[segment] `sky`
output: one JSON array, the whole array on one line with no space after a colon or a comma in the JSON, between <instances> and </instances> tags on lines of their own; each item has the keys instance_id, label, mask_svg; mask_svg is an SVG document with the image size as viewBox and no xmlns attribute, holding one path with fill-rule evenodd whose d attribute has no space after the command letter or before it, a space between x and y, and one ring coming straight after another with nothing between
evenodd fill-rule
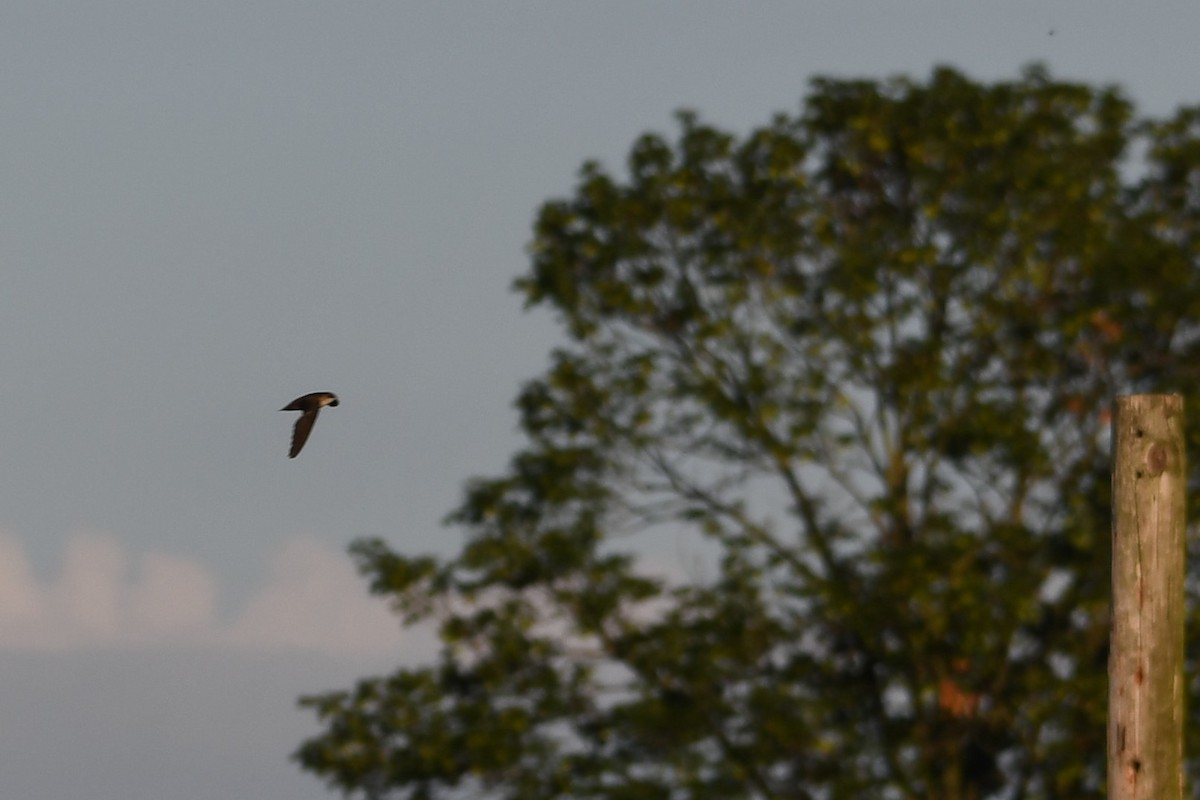
<instances>
[{"instance_id":1,"label":"sky","mask_svg":"<svg viewBox=\"0 0 1200 800\"><path fill-rule=\"evenodd\" d=\"M402 552L454 554L464 533L442 524L470 476L496 474L520 444L511 400L563 339L547 312L525 312L510 283L525 269L532 221L540 202L570 194L582 162L596 158L617 172L637 135L650 130L673 134L676 109L694 108L705 121L741 133L798 107L814 75L926 78L935 64L948 64L982 80L1010 79L1035 59L1060 78L1121 85L1144 113L1163 115L1200 99L1200 5L1189 2L754 2L411 2L10 0L0 7L0 601L0 770L5 796L27 800L319 800L335 796L288 757L318 727L295 700L429 657L429 637L400 629L383 601L368 596L344 550L355 538L381 536ZM324 411L301 457L286 459L293 415L277 411L300 394L337 391L342 405Z\"/></svg>"}]
</instances>

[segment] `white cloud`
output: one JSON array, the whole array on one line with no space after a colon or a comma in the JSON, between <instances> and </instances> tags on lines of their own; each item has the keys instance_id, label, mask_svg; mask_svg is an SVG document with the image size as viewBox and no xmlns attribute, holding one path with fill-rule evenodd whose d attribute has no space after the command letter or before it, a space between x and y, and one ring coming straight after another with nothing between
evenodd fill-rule
<instances>
[{"instance_id":1,"label":"white cloud","mask_svg":"<svg viewBox=\"0 0 1200 800\"><path fill-rule=\"evenodd\" d=\"M71 630L60 631L74 634L73 638L102 641L119 635L122 624L122 613L126 560L117 542L110 537L92 534L82 534L74 537L68 543L63 572L57 583L42 595L50 619L69 622Z\"/></svg>"},{"instance_id":2,"label":"white cloud","mask_svg":"<svg viewBox=\"0 0 1200 800\"><path fill-rule=\"evenodd\" d=\"M31 567L20 542L9 536L0 533L0 642L12 642L19 645L34 633L39 626L40 618L45 611L42 599L42 592L33 575Z\"/></svg>"},{"instance_id":3,"label":"white cloud","mask_svg":"<svg viewBox=\"0 0 1200 800\"><path fill-rule=\"evenodd\" d=\"M217 648L268 649L301 648L339 654L385 651L396 648L402 636L397 619L380 599L369 597L364 583L343 555L312 539L291 540L271 558L266 581L228 623L218 619L218 583L207 566L186 557L153 552L141 554L132 570L130 559L115 536L84 532L69 538L60 575L39 583L20 540L0 532L0 649L41 651L101 647L158 646L185 644Z\"/></svg>"},{"instance_id":4,"label":"white cloud","mask_svg":"<svg viewBox=\"0 0 1200 800\"><path fill-rule=\"evenodd\" d=\"M400 620L388 612L384 602L367 594L364 581L356 574L347 558L310 539L291 541L271 559L267 583L247 604L242 614L229 632L231 641L252 646L299 647L339 650L369 650L396 644Z\"/></svg>"},{"instance_id":5,"label":"white cloud","mask_svg":"<svg viewBox=\"0 0 1200 800\"><path fill-rule=\"evenodd\" d=\"M203 634L216 617L217 599L216 582L205 567L189 559L164 554L150 553L142 556L140 562L140 579L128 587L127 596L130 623L147 637Z\"/></svg>"}]
</instances>

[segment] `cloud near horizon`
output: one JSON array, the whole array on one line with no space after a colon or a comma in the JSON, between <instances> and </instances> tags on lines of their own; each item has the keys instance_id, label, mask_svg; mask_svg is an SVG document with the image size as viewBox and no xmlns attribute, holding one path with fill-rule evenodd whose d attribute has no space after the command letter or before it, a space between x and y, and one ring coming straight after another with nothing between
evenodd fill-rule
<instances>
[{"instance_id":1,"label":"cloud near horizon","mask_svg":"<svg viewBox=\"0 0 1200 800\"><path fill-rule=\"evenodd\" d=\"M96 533L76 533L69 538L58 577L39 583L21 540L0 531L0 650L38 651L180 645L261 650L304 649L337 654L379 652L397 648L403 635L398 618L390 613L384 600L371 597L346 556L313 539L294 538L272 555L264 583L228 621L218 617L218 583L209 568L192 558L154 552L142 553L136 560L136 569L116 536Z\"/></svg>"}]
</instances>

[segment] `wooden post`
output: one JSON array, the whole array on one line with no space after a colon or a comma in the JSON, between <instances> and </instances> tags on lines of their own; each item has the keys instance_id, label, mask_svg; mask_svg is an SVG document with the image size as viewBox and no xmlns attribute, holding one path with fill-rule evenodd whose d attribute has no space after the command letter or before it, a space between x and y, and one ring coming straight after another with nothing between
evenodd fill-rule
<instances>
[{"instance_id":1,"label":"wooden post","mask_svg":"<svg viewBox=\"0 0 1200 800\"><path fill-rule=\"evenodd\" d=\"M1108 800L1183 800L1184 643L1184 599L1186 500L1186 463L1183 427L1184 403L1180 395L1143 395L1118 398L1113 423L1112 621L1109 665Z\"/></svg>"}]
</instances>

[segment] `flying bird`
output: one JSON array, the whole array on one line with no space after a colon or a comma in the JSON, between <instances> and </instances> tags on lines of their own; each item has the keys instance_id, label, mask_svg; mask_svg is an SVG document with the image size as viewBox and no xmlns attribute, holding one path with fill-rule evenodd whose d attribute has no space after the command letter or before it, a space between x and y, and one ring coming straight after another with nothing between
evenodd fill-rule
<instances>
[{"instance_id":1,"label":"flying bird","mask_svg":"<svg viewBox=\"0 0 1200 800\"><path fill-rule=\"evenodd\" d=\"M301 411L302 413L295 425L289 454L289 458L295 458L304 446L310 434L319 412L322 407L329 406L335 407L339 405L339 398L333 392L316 392L305 395L294 400L280 410L287 411Z\"/></svg>"}]
</instances>

